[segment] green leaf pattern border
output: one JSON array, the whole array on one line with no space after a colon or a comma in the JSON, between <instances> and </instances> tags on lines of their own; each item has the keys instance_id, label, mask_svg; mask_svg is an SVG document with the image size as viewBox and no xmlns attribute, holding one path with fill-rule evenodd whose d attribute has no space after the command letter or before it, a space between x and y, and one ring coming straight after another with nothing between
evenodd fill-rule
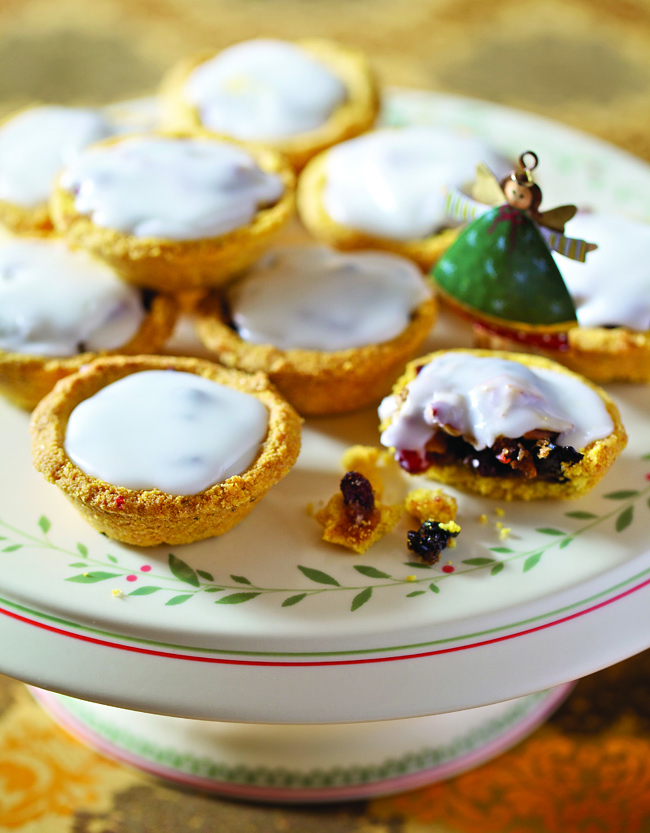
<instances>
[{"instance_id":1,"label":"green leaf pattern border","mask_svg":"<svg viewBox=\"0 0 650 833\"><path fill-rule=\"evenodd\" d=\"M135 756L167 768L199 778L222 782L264 787L307 789L329 788L367 784L407 775L443 765L473 752L499 737L542 707L554 694L552 689L518 698L506 713L492 719L449 742L436 747L424 747L418 751L385 760L380 763L328 769L294 770L282 767L232 765L162 745L100 717L83 701L57 694L51 696L78 722L101 738Z\"/></svg>"},{"instance_id":2,"label":"green leaf pattern border","mask_svg":"<svg viewBox=\"0 0 650 833\"><path fill-rule=\"evenodd\" d=\"M612 520L616 533L622 533L632 526L641 504L650 509L650 483L643 489L620 489L601 496L615 505L612 509L599 515L586 510L574 510L563 513L568 522L583 521L581 525L569 531L553 527L539 527L534 530L539 537L536 546L518 551L504 544L489 548L490 556L470 557L461 560L453 572L443 572L437 565L433 567L420 562L405 561L399 564L419 572L411 575L393 575L368 564L352 564L353 568L360 577L360 583L346 584L324 571L304 565L296 565L298 572L310 583L306 586L272 587L257 584L247 576L232 574L223 582L207 571L193 568L185 561L173 553L168 555L167 571L154 572L150 564L141 565L138 572L121 564L119 558L112 554L97 558L84 543L77 543L75 550L57 545L50 538L52 523L42 514L36 523L41 535L33 535L0 521L0 555L0 570L3 554L16 553L25 546L49 550L69 559L67 567L80 571L66 577L66 581L81 584L95 584L112 580L133 583L145 577L148 583L140 584L131 591L113 590L113 594L134 599L159 593L165 606L174 607L187 603L200 594L214 594L216 605L240 605L262 597L275 596L282 608L292 608L314 596L326 593L350 594L349 611L354 613L388 588L407 588L406 599L440 593L445 583L454 577L484 571L489 578L499 575L506 567L515 568L520 566L522 573L527 573L536 567L547 552L566 548L577 538L595 527ZM650 453L640 459L650 461ZM363 582L362 578L375 580Z\"/></svg>"}]
</instances>

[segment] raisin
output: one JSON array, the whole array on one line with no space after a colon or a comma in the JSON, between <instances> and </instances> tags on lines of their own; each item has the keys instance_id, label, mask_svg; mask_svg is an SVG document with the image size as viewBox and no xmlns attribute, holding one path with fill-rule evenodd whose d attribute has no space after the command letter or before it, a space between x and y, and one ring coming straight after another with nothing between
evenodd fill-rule
<instances>
[{"instance_id":1,"label":"raisin","mask_svg":"<svg viewBox=\"0 0 650 833\"><path fill-rule=\"evenodd\" d=\"M492 449L488 448L479 451L474 450L463 459L463 464L481 476L488 477L506 476L512 471L509 466L505 465L497 460Z\"/></svg>"},{"instance_id":2,"label":"raisin","mask_svg":"<svg viewBox=\"0 0 650 833\"><path fill-rule=\"evenodd\" d=\"M157 293L153 290L149 289L142 289L140 290L143 306L146 312L150 312L152 308L153 302L155 298Z\"/></svg>"},{"instance_id":3,"label":"raisin","mask_svg":"<svg viewBox=\"0 0 650 833\"><path fill-rule=\"evenodd\" d=\"M537 455L536 464L538 472L538 476L552 479L559 482L564 482L566 478L563 473L562 464L572 465L581 461L584 455L579 452L571 446L560 446L548 441L537 446Z\"/></svg>"},{"instance_id":4,"label":"raisin","mask_svg":"<svg viewBox=\"0 0 650 833\"><path fill-rule=\"evenodd\" d=\"M441 528L439 522L428 520L423 522L418 531L409 531L407 534L407 545L409 549L417 554L427 564L434 564L439 560L441 552L448 544L450 538L454 537L458 534Z\"/></svg>"},{"instance_id":5,"label":"raisin","mask_svg":"<svg viewBox=\"0 0 650 833\"><path fill-rule=\"evenodd\" d=\"M218 296L219 305L221 309L221 315L223 323L234 332L239 333L233 320L230 306L225 295Z\"/></svg>"},{"instance_id":6,"label":"raisin","mask_svg":"<svg viewBox=\"0 0 650 833\"><path fill-rule=\"evenodd\" d=\"M356 471L348 471L341 480L340 487L345 505L354 516L356 521L362 520L367 518L374 512L375 504L373 489L368 479L363 475Z\"/></svg>"}]
</instances>

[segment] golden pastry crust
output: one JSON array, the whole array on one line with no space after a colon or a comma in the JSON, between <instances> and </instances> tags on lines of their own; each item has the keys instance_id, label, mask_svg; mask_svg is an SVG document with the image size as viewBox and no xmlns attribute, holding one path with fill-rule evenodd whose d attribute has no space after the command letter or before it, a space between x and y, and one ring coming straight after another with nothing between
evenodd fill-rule
<instances>
[{"instance_id":1,"label":"golden pastry crust","mask_svg":"<svg viewBox=\"0 0 650 833\"><path fill-rule=\"evenodd\" d=\"M24 236L47 236L53 233L53 226L50 216L49 207L47 202L31 208L26 208L10 202L0 200L0 224L14 234Z\"/></svg>"},{"instance_id":2,"label":"golden pastry crust","mask_svg":"<svg viewBox=\"0 0 650 833\"><path fill-rule=\"evenodd\" d=\"M475 349L471 350L438 351L410 362L404 374L396 383L393 392L398 395L416 376L418 367L447 352L459 352L479 356L492 356L518 362L532 368L542 368L573 377L594 390L602 400L613 422L613 430L607 437L594 441L582 450L583 460L564 469L565 482L551 482L514 476L510 477L483 477L460 464L446 465L431 465L424 476L469 492L477 493L487 497L506 500L564 499L579 497L593 488L606 473L626 445L627 437L617 406L606 392L588 380L560 365L544 357L518 353ZM381 426L382 430L389 424L389 420Z\"/></svg>"},{"instance_id":3,"label":"golden pastry crust","mask_svg":"<svg viewBox=\"0 0 650 833\"><path fill-rule=\"evenodd\" d=\"M379 110L380 101L377 81L366 57L361 51L328 40L309 39L296 41L295 45L303 49L333 72L346 86L348 97L321 126L312 130L289 137L272 140L263 140L263 144L285 155L295 169L300 170L312 157L336 143L352 138L369 129L374 123ZM212 51L205 51L180 61L164 79L161 92L169 126L175 129L197 130L203 127L199 111L184 98L183 89L189 75L199 65L215 57L219 53Z\"/></svg>"},{"instance_id":4,"label":"golden pastry crust","mask_svg":"<svg viewBox=\"0 0 650 833\"><path fill-rule=\"evenodd\" d=\"M410 323L400 335L386 342L333 352L296 349L282 350L271 345L255 344L244 341L235 330L226 324L222 295L211 292L197 307L196 331L204 345L216 354L221 364L249 372L263 371L302 415L327 415L353 411L372 404L384 396L408 359L418 350L426 338L434 322L437 308L433 296L420 304L413 314Z\"/></svg>"},{"instance_id":5,"label":"golden pastry crust","mask_svg":"<svg viewBox=\"0 0 650 833\"><path fill-rule=\"evenodd\" d=\"M310 233L317 239L341 250L379 249L407 257L416 262L423 270L428 270L458 237L459 229L447 229L424 238L407 241L394 240L372 236L364 232L340 224L327 213L323 199L323 195L327 178L327 152L324 152L310 162L300 176L297 191L297 205L300 218Z\"/></svg>"},{"instance_id":6,"label":"golden pastry crust","mask_svg":"<svg viewBox=\"0 0 650 833\"><path fill-rule=\"evenodd\" d=\"M50 482L58 486L92 526L108 536L133 545L144 546L184 544L225 533L244 518L274 484L287 474L297 459L300 448L300 418L278 393L263 374L249 375L230 370L199 359L153 356L100 358L57 384L55 388L35 409L31 421L32 451L35 468ZM174 496L156 489L134 490L110 484L86 474L69 459L64 449L64 440L69 417L76 405L95 394L102 388L134 372L168 368L196 374L257 397L269 411L268 435L257 458L244 473L229 478L195 495Z\"/></svg>"},{"instance_id":7,"label":"golden pastry crust","mask_svg":"<svg viewBox=\"0 0 650 833\"><path fill-rule=\"evenodd\" d=\"M275 205L259 210L251 223L220 236L183 241L149 237L141 237L98 226L88 217L76 211L74 195L56 185L50 203L52 218L57 231L65 235L71 245L87 249L108 263L127 281L136 285L166 292L178 292L220 285L255 261L270 244L274 236L291 218L294 205L294 175L286 160L274 151L258 146L229 139L220 139L236 146L249 153L264 172L278 175L284 184L284 193ZM149 138L153 135L171 138L201 138L213 141L220 138L203 131L190 134L178 132L142 134ZM135 137L136 133L125 137L114 137L97 143L91 147L110 146Z\"/></svg>"},{"instance_id":8,"label":"golden pastry crust","mask_svg":"<svg viewBox=\"0 0 650 833\"><path fill-rule=\"evenodd\" d=\"M568 332L568 349L564 351L533 348L508 338L504 335L493 333L479 326L474 327L474 337L476 347L532 353L545 356L598 383L620 382L643 383L650 382L650 331L634 331L623 327L603 328L573 327Z\"/></svg>"},{"instance_id":9,"label":"golden pastry crust","mask_svg":"<svg viewBox=\"0 0 650 833\"><path fill-rule=\"evenodd\" d=\"M392 455L387 450L372 446L354 445L345 450L341 460L341 465L345 471L356 471L363 475L370 483L376 498L380 499L384 491L384 483L383 474L391 468L398 468Z\"/></svg>"},{"instance_id":10,"label":"golden pastry crust","mask_svg":"<svg viewBox=\"0 0 650 833\"><path fill-rule=\"evenodd\" d=\"M440 489L419 488L408 492L404 504L405 510L421 523L428 520L433 520L440 523L448 523L455 520L457 515L457 500Z\"/></svg>"},{"instance_id":11,"label":"golden pastry crust","mask_svg":"<svg viewBox=\"0 0 650 833\"><path fill-rule=\"evenodd\" d=\"M156 295L138 331L129 342L114 350L82 353L67 357L36 356L0 350L0 393L22 408L32 410L60 379L78 371L83 366L102 356L149 354L160 352L173 331L177 318L178 304L176 299L166 295Z\"/></svg>"}]
</instances>

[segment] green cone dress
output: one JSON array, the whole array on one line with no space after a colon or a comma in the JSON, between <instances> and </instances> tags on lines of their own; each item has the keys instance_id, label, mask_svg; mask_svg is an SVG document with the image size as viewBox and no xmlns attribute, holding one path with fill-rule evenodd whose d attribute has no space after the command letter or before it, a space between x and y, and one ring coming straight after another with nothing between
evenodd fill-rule
<instances>
[{"instance_id":1,"label":"green cone dress","mask_svg":"<svg viewBox=\"0 0 650 833\"><path fill-rule=\"evenodd\" d=\"M483 319L524 330L542 328L555 331L568 329L576 324L576 313L572 299L549 249L536 225L524 212L506 204L488 211L470 223L434 267L432 277L442 294L478 319Z\"/></svg>"}]
</instances>

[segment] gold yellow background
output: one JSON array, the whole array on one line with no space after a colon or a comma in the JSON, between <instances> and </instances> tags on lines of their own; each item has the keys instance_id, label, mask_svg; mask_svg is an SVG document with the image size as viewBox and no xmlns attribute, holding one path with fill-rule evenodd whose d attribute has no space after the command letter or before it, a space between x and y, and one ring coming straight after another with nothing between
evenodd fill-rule
<instances>
[{"instance_id":1,"label":"gold yellow background","mask_svg":"<svg viewBox=\"0 0 650 833\"><path fill-rule=\"evenodd\" d=\"M385 84L416 86L483 98L525 108L593 132L643 157L650 159L650 3L645 0L361 0L79 0L1 0L0 5L0 106L3 112L34 100L94 103L151 92L166 69L181 56L202 48L219 48L238 40L258 36L283 37L325 36L358 45L368 51Z\"/></svg>"},{"instance_id":2,"label":"gold yellow background","mask_svg":"<svg viewBox=\"0 0 650 833\"><path fill-rule=\"evenodd\" d=\"M30 102L101 103L152 92L166 69L179 57L202 48L218 48L243 38L326 36L366 48L385 84L413 86L478 97L533 111L598 135L650 161L650 3L645 0L251 0L0 0L0 115ZM582 681L558 713L523 744L483 767L445 783L394 798L330 808L274 808L232 803L175 789L102 759L71 739L42 713L19 683L0 677L0 831L16 833L180 833L184 831L219 833L330 833L613 833L650 832L650 654L643 654Z\"/></svg>"}]
</instances>

